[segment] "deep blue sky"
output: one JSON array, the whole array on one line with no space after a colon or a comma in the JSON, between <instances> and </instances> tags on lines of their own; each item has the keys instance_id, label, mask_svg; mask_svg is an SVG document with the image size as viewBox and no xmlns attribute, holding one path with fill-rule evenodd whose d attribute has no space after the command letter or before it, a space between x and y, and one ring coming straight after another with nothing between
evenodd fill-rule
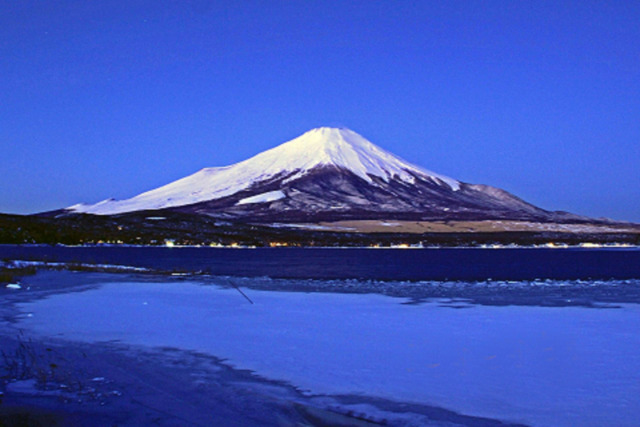
<instances>
[{"instance_id":1,"label":"deep blue sky","mask_svg":"<svg viewBox=\"0 0 640 427\"><path fill-rule=\"evenodd\" d=\"M210 166L233 164L318 126L345 126L411 162L464 181L498 186L544 208L640 222L640 1L442 1L147 1L0 1L0 212L30 213L113 197L126 198Z\"/></svg>"}]
</instances>

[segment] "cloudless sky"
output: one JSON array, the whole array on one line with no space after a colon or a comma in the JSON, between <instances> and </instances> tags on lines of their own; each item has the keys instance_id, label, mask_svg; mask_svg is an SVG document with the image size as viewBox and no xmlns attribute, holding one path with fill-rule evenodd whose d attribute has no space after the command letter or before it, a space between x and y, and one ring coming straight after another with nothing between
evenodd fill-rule
<instances>
[{"instance_id":1,"label":"cloudless sky","mask_svg":"<svg viewBox=\"0 0 640 427\"><path fill-rule=\"evenodd\" d=\"M636 1L310 1L177 1L0 1L0 213L33 213L111 197L127 198L208 167L233 164L320 126L345 126L410 162L466 182L495 185L545 209L640 222L640 2Z\"/></svg>"}]
</instances>

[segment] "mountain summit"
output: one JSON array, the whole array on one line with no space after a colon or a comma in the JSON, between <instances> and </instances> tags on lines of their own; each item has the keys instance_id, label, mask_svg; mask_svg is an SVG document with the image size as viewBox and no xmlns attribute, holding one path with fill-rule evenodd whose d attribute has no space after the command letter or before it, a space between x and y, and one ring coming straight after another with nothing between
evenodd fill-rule
<instances>
[{"instance_id":1,"label":"mountain summit","mask_svg":"<svg viewBox=\"0 0 640 427\"><path fill-rule=\"evenodd\" d=\"M343 128L335 128L321 127L309 131L299 137L246 161L253 167L261 166L269 173L277 173L281 171L299 171L295 176L300 176L316 167L327 166L334 166L351 172L368 182L373 183L372 177L378 177L387 182L394 178L412 182L415 174L430 176L434 180L444 183L457 190L459 183L455 180L420 168L409 163L380 148L353 131Z\"/></svg>"},{"instance_id":2,"label":"mountain summit","mask_svg":"<svg viewBox=\"0 0 640 427\"><path fill-rule=\"evenodd\" d=\"M343 219L472 220L495 219L557 221L577 218L567 213L545 211L527 203L503 190L487 186L464 183L419 167L397 157L349 129L321 127L311 130L296 138L239 163L225 167L205 168L187 177L129 199L119 201L111 199L92 205L78 204L66 209L71 212L110 215L146 210L170 210L260 222L323 221Z\"/></svg>"}]
</instances>

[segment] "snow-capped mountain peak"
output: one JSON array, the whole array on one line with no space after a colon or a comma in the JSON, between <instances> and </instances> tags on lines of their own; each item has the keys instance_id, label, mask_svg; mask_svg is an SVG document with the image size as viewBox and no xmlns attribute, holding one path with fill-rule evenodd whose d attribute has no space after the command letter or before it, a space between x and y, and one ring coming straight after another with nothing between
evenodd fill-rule
<instances>
[{"instance_id":1,"label":"snow-capped mountain peak","mask_svg":"<svg viewBox=\"0 0 640 427\"><path fill-rule=\"evenodd\" d=\"M459 187L459 182L455 180L415 166L399 158L375 145L354 131L344 128L321 127L308 131L299 137L261 154L249 160L277 159L277 168L281 170L309 170L320 165L333 165L350 171L367 181L372 182L371 176L377 176L386 181L394 177L411 182L415 179L414 174L427 176L443 182L456 191Z\"/></svg>"},{"instance_id":2,"label":"snow-capped mountain peak","mask_svg":"<svg viewBox=\"0 0 640 427\"><path fill-rule=\"evenodd\" d=\"M94 205L78 204L67 209L76 212L111 215L131 211L160 209L187 205L214 200L233 195L257 184L267 182L278 177L286 177L282 184L295 180L320 167L332 166L352 173L370 184L375 184L373 178L377 177L385 181L396 180L413 183L417 177L430 181L451 191L460 190L460 184L457 180L420 168L401 159L373 144L357 133L345 128L320 127L309 131L298 137L246 160L230 166L206 168L194 174L164 186L121 201L108 200Z\"/></svg>"}]
</instances>

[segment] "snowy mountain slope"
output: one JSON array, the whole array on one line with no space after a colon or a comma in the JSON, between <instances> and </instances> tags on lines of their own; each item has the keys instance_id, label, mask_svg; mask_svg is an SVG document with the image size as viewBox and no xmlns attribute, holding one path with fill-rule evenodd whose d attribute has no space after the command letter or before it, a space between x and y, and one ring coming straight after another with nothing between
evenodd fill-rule
<instances>
[{"instance_id":1,"label":"snowy mountain slope","mask_svg":"<svg viewBox=\"0 0 640 427\"><path fill-rule=\"evenodd\" d=\"M492 187L460 183L457 191L437 183L431 179L416 176L413 183L395 179L386 182L374 176L372 185L350 172L336 167L317 167L294 181L283 178L255 185L231 196L171 209L176 211L240 219L248 219L259 222L310 222L355 219L451 220L523 220L553 222L580 219L564 213L549 212L529 204L506 192ZM263 202L247 204L248 200L266 199L270 194L277 194L281 196Z\"/></svg>"},{"instance_id":2,"label":"snowy mountain slope","mask_svg":"<svg viewBox=\"0 0 640 427\"><path fill-rule=\"evenodd\" d=\"M416 166L399 158L375 145L351 130L324 127L312 130L292 140L237 164L225 167L206 168L192 175L126 200L117 201L111 199L92 205L78 204L66 209L71 212L111 215L134 211L169 209L185 212L250 220L273 221L307 221L341 219L399 218L410 219L516 219L550 221L566 219L568 214L550 212L537 208L502 190L488 186L467 184Z\"/></svg>"},{"instance_id":3,"label":"snowy mountain slope","mask_svg":"<svg viewBox=\"0 0 640 427\"><path fill-rule=\"evenodd\" d=\"M411 183L415 175L426 177L442 185L446 185L455 190L459 188L458 181L415 166L376 146L358 134L349 129L324 128L314 129L292 140L237 164L226 167L206 168L192 175L159 188L141 194L133 198L120 201L110 199L93 205L74 205L67 209L79 212L101 214L114 214L138 210L157 209L180 206L221 198L244 190L254 184L285 176L291 181L304 175L316 167L333 165L350 171L371 184L373 176L388 181L394 177Z\"/></svg>"},{"instance_id":4,"label":"snowy mountain slope","mask_svg":"<svg viewBox=\"0 0 640 427\"><path fill-rule=\"evenodd\" d=\"M206 168L187 177L129 199L118 201L110 199L93 205L74 205L67 209L77 212L109 215L140 210L161 209L192 204L222 198L245 190L253 185L284 177L291 182L303 176L313 169L324 166L333 166L348 170L372 185L374 176L387 182L391 179L398 179L412 183L416 175L457 190L460 184L455 180L415 166L376 146L350 129L317 128L279 146L232 166L211 168Z\"/></svg>"}]
</instances>

